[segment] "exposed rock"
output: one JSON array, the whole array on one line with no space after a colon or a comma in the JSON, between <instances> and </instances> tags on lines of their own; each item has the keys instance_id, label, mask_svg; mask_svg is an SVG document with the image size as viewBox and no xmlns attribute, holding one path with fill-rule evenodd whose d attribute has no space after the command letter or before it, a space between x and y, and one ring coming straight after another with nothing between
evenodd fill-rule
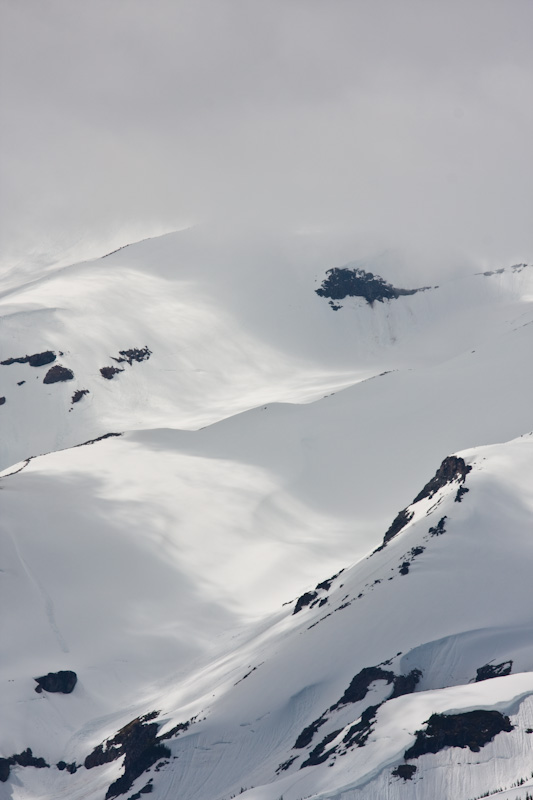
<instances>
[{"instance_id":1,"label":"exposed rock","mask_svg":"<svg viewBox=\"0 0 533 800\"><path fill-rule=\"evenodd\" d=\"M512 673L513 660L511 660L494 665L489 663L477 669L477 672L475 682L479 682L497 677L506 676Z\"/></svg>"},{"instance_id":2,"label":"exposed rock","mask_svg":"<svg viewBox=\"0 0 533 800\"><path fill-rule=\"evenodd\" d=\"M33 756L32 749L28 748L19 754L15 754L8 759L12 764L16 764L22 767L49 768L50 765L46 762L44 758Z\"/></svg>"},{"instance_id":3,"label":"exposed rock","mask_svg":"<svg viewBox=\"0 0 533 800\"><path fill-rule=\"evenodd\" d=\"M329 269L326 273L328 277L324 280L320 288L315 290L318 295L333 300L341 300L348 296L364 298L371 307L376 300L382 302L386 300L396 299L401 296L414 294L419 291L423 291L431 287L407 290L393 287L382 278L359 268L351 269L347 267ZM330 305L335 311L340 307L330 301Z\"/></svg>"},{"instance_id":4,"label":"exposed rock","mask_svg":"<svg viewBox=\"0 0 533 800\"><path fill-rule=\"evenodd\" d=\"M284 762L280 763L276 770L276 774L278 774L278 775L283 771L285 771L289 769L289 768L292 764L297 758L297 756L293 756Z\"/></svg>"},{"instance_id":5,"label":"exposed rock","mask_svg":"<svg viewBox=\"0 0 533 800\"><path fill-rule=\"evenodd\" d=\"M58 770L63 771L65 770L71 774L73 774L77 771L78 765L74 762L69 764L62 760L57 763L56 766Z\"/></svg>"},{"instance_id":6,"label":"exposed rock","mask_svg":"<svg viewBox=\"0 0 533 800\"><path fill-rule=\"evenodd\" d=\"M0 406L5 404L6 403L6 399L5 396L1 396L3 397L0 397Z\"/></svg>"},{"instance_id":7,"label":"exposed rock","mask_svg":"<svg viewBox=\"0 0 533 800\"><path fill-rule=\"evenodd\" d=\"M0 760L0 782L5 782L8 780L10 773L10 764L8 759L2 757Z\"/></svg>"},{"instance_id":8,"label":"exposed rock","mask_svg":"<svg viewBox=\"0 0 533 800\"><path fill-rule=\"evenodd\" d=\"M115 367L107 366L100 369L101 375L108 380L113 379L115 375L119 373L124 371L124 369L120 369Z\"/></svg>"},{"instance_id":9,"label":"exposed rock","mask_svg":"<svg viewBox=\"0 0 533 800\"><path fill-rule=\"evenodd\" d=\"M35 687L35 691L39 693L44 690L48 692L57 693L70 694L73 690L77 682L77 676L75 672L68 670L53 673L51 672L44 676L33 679L39 684Z\"/></svg>"},{"instance_id":10,"label":"exposed rock","mask_svg":"<svg viewBox=\"0 0 533 800\"><path fill-rule=\"evenodd\" d=\"M71 380L74 378L74 374L71 370L60 365L54 365L46 374L43 380L43 384L49 384Z\"/></svg>"},{"instance_id":11,"label":"exposed rock","mask_svg":"<svg viewBox=\"0 0 533 800\"><path fill-rule=\"evenodd\" d=\"M408 694L413 693L423 674L421 670L417 669L414 669L406 675L395 676L394 681L394 688L392 693L388 699L392 699L398 697Z\"/></svg>"},{"instance_id":12,"label":"exposed rock","mask_svg":"<svg viewBox=\"0 0 533 800\"><path fill-rule=\"evenodd\" d=\"M389 528L385 534L382 547L388 543L393 538L407 525L414 516L414 512L412 512L407 509L404 509L399 512Z\"/></svg>"},{"instance_id":13,"label":"exposed rock","mask_svg":"<svg viewBox=\"0 0 533 800\"><path fill-rule=\"evenodd\" d=\"M464 486L460 486L456 494L455 498L455 502L462 502L462 499L463 495L469 492L469 488L468 488Z\"/></svg>"},{"instance_id":14,"label":"exposed rock","mask_svg":"<svg viewBox=\"0 0 533 800\"><path fill-rule=\"evenodd\" d=\"M300 596L297 601L293 613L293 615L297 613L302 610L302 608L310 604L317 596L317 591L310 591L312 592L307 592Z\"/></svg>"},{"instance_id":15,"label":"exposed rock","mask_svg":"<svg viewBox=\"0 0 533 800\"><path fill-rule=\"evenodd\" d=\"M17 765L22 767L49 768L49 765L44 758L33 756L31 748L28 748L19 754L15 754L7 758L0 758L0 782L5 782L9 779L11 766Z\"/></svg>"},{"instance_id":16,"label":"exposed rock","mask_svg":"<svg viewBox=\"0 0 533 800\"><path fill-rule=\"evenodd\" d=\"M414 765L408 764L400 764L396 769L391 772L392 776L402 778L406 781L408 780L412 780L413 776L416 772L418 768Z\"/></svg>"},{"instance_id":17,"label":"exposed rock","mask_svg":"<svg viewBox=\"0 0 533 800\"><path fill-rule=\"evenodd\" d=\"M124 756L123 774L109 786L106 795L106 800L119 796L129 790L136 779L154 764L161 759L170 757L171 753L168 747L161 744L157 736L159 724L151 721L157 716L159 712L152 712L133 720L125 726L111 739L95 748L85 759L84 766L88 769L113 761Z\"/></svg>"},{"instance_id":18,"label":"exposed rock","mask_svg":"<svg viewBox=\"0 0 533 800\"><path fill-rule=\"evenodd\" d=\"M313 766L322 763L327 760L333 751L326 751L325 749L330 742L334 740L338 736L342 729L334 731L329 734L312 750L307 759L301 765L301 769L308 766Z\"/></svg>"},{"instance_id":19,"label":"exposed rock","mask_svg":"<svg viewBox=\"0 0 533 800\"><path fill-rule=\"evenodd\" d=\"M292 749L299 749L307 747L311 742L315 734L322 725L326 723L327 719L326 717L322 716L303 729L299 735Z\"/></svg>"},{"instance_id":20,"label":"exposed rock","mask_svg":"<svg viewBox=\"0 0 533 800\"><path fill-rule=\"evenodd\" d=\"M79 402L82 398L85 395L89 393L89 390L85 389L79 389L81 390L76 390L72 396L71 401L72 404Z\"/></svg>"},{"instance_id":21,"label":"exposed rock","mask_svg":"<svg viewBox=\"0 0 533 800\"><path fill-rule=\"evenodd\" d=\"M141 362L149 359L152 353L146 345L145 347L141 349L135 348L127 350L119 351L120 358L110 357L118 363L127 362L131 366L134 361Z\"/></svg>"},{"instance_id":22,"label":"exposed rock","mask_svg":"<svg viewBox=\"0 0 533 800\"><path fill-rule=\"evenodd\" d=\"M26 381L24 380L17 382L17 385L20 386L26 383Z\"/></svg>"},{"instance_id":23,"label":"exposed rock","mask_svg":"<svg viewBox=\"0 0 533 800\"><path fill-rule=\"evenodd\" d=\"M4 361L0 362L1 365L11 365L15 363L28 363L30 366L35 367L42 366L55 361L56 357L55 353L52 351L44 351L44 352L31 355L27 355L23 357L11 358Z\"/></svg>"},{"instance_id":24,"label":"exposed rock","mask_svg":"<svg viewBox=\"0 0 533 800\"><path fill-rule=\"evenodd\" d=\"M405 759L416 758L427 753L436 753L447 747L468 747L472 752L477 752L500 732L510 732L513 728L508 717L495 710L477 710L453 715L434 714L428 719L426 731L416 731L416 742L404 754Z\"/></svg>"},{"instance_id":25,"label":"exposed rock","mask_svg":"<svg viewBox=\"0 0 533 800\"><path fill-rule=\"evenodd\" d=\"M127 800L139 800L143 794L151 793L153 790L153 786L151 780L137 792L130 796Z\"/></svg>"},{"instance_id":26,"label":"exposed rock","mask_svg":"<svg viewBox=\"0 0 533 800\"><path fill-rule=\"evenodd\" d=\"M343 739L343 742L347 748L355 746L363 747L372 731L372 724L375 720L376 714L382 704L368 707L364 710L359 721L351 727Z\"/></svg>"},{"instance_id":27,"label":"exposed rock","mask_svg":"<svg viewBox=\"0 0 533 800\"><path fill-rule=\"evenodd\" d=\"M445 524L447 517L443 516L439 521L436 526L429 527L428 533L432 536L437 536L441 535L446 532Z\"/></svg>"},{"instance_id":28,"label":"exposed rock","mask_svg":"<svg viewBox=\"0 0 533 800\"><path fill-rule=\"evenodd\" d=\"M443 460L435 475L423 488L413 501L414 504L425 498L430 498L438 491L446 485L456 481L464 482L467 474L471 471L472 467L466 464L463 458L455 456L449 456Z\"/></svg>"},{"instance_id":29,"label":"exposed rock","mask_svg":"<svg viewBox=\"0 0 533 800\"><path fill-rule=\"evenodd\" d=\"M111 433L104 434L94 439L81 443L78 445L74 445L75 447L79 447L93 444L111 437L118 437L122 436L122 433L117 433L109 432Z\"/></svg>"},{"instance_id":30,"label":"exposed rock","mask_svg":"<svg viewBox=\"0 0 533 800\"><path fill-rule=\"evenodd\" d=\"M406 575L409 573L410 563L409 561L404 561L401 565L399 569L399 573L402 575Z\"/></svg>"},{"instance_id":31,"label":"exposed rock","mask_svg":"<svg viewBox=\"0 0 533 800\"><path fill-rule=\"evenodd\" d=\"M364 699L368 691L370 686L374 681L383 680L390 684L395 680L395 676L392 671L384 670L379 667L372 666L363 668L353 679L341 698L330 708L330 712L342 705L350 703L354 703Z\"/></svg>"}]
</instances>

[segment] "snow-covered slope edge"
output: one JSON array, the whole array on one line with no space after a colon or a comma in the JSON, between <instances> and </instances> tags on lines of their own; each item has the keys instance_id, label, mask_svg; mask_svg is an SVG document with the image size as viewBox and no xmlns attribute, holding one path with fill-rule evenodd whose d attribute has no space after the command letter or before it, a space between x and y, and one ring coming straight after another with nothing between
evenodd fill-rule
<instances>
[{"instance_id":1,"label":"snow-covered slope edge","mask_svg":"<svg viewBox=\"0 0 533 800\"><path fill-rule=\"evenodd\" d=\"M8 466L25 458L78 444L108 432L159 427L194 429L268 402L307 402L388 370L426 368L469 353L532 320L533 267L520 265L490 275L476 274L442 281L439 288L370 304L360 297L341 299L342 308L333 311L326 298L316 295L330 265L327 252L301 251L293 241L261 240L247 246L233 241L209 242L201 232L185 231L141 242L100 259L50 271L38 278L0 291L0 423L2 430L1 467ZM384 277L400 287L411 287L413 279L388 263ZM364 268L376 269L371 260Z\"/></svg>"},{"instance_id":2,"label":"snow-covered slope edge","mask_svg":"<svg viewBox=\"0 0 533 800\"><path fill-rule=\"evenodd\" d=\"M82 680L70 696L33 695L29 679L19 683L20 696L12 709L20 748L29 747L52 766L42 769L12 765L7 798L104 798L123 790L128 797L149 784L156 798L227 799L241 791L252 800L319 798L414 800L468 800L530 778L533 719L533 649L530 576L533 506L533 438L530 434L508 443L465 451L447 460L402 515L383 547L358 564L323 582L257 631L220 642L220 652L167 683L110 718L93 718L65 735L65 721L89 710ZM451 744L442 732L442 714L453 720L452 740L467 747L435 747L435 742ZM53 767L59 761L77 765L74 775ZM160 712L124 729L135 717ZM26 723L20 728L14 714L23 712ZM139 775L135 763L150 767ZM418 743L419 754L409 750Z\"/></svg>"}]
</instances>

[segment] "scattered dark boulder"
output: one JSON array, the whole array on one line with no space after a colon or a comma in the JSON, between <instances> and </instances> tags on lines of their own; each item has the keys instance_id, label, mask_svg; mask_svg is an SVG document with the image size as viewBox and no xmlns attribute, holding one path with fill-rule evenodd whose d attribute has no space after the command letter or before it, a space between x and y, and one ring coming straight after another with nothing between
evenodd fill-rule
<instances>
[{"instance_id":1,"label":"scattered dark boulder","mask_svg":"<svg viewBox=\"0 0 533 800\"><path fill-rule=\"evenodd\" d=\"M401 764L392 771L392 776L401 778L405 781L412 780L413 776L416 772L418 768L414 765L408 764Z\"/></svg>"},{"instance_id":2,"label":"scattered dark boulder","mask_svg":"<svg viewBox=\"0 0 533 800\"><path fill-rule=\"evenodd\" d=\"M439 521L436 526L433 526L428 529L428 533L432 536L438 536L444 534L446 531L445 527L445 523L447 518L448 517L444 516Z\"/></svg>"},{"instance_id":3,"label":"scattered dark boulder","mask_svg":"<svg viewBox=\"0 0 533 800\"><path fill-rule=\"evenodd\" d=\"M115 375L119 373L124 371L124 368L120 369L115 367L107 366L100 369L101 375L108 380L113 379Z\"/></svg>"},{"instance_id":4,"label":"scattered dark boulder","mask_svg":"<svg viewBox=\"0 0 533 800\"><path fill-rule=\"evenodd\" d=\"M500 732L510 732L513 728L508 717L495 710L476 710L453 715L433 714L427 722L427 727L425 731L417 731L415 743L404 754L405 759L416 758L427 753L436 753L447 747L469 748L473 752L477 752Z\"/></svg>"},{"instance_id":5,"label":"scattered dark boulder","mask_svg":"<svg viewBox=\"0 0 533 800\"><path fill-rule=\"evenodd\" d=\"M71 404L77 403L78 402L82 399L84 395L90 393L89 390L85 389L79 389L81 390L76 390L72 396L71 400Z\"/></svg>"},{"instance_id":6,"label":"scattered dark boulder","mask_svg":"<svg viewBox=\"0 0 533 800\"><path fill-rule=\"evenodd\" d=\"M406 575L409 573L410 563L409 561L404 561L401 565L399 569L399 573L402 575Z\"/></svg>"},{"instance_id":7,"label":"scattered dark boulder","mask_svg":"<svg viewBox=\"0 0 533 800\"><path fill-rule=\"evenodd\" d=\"M300 596L296 602L295 609L294 607L293 615L300 612L304 607L309 605L317 596L317 591L310 591L312 592L307 592Z\"/></svg>"},{"instance_id":8,"label":"scattered dark boulder","mask_svg":"<svg viewBox=\"0 0 533 800\"><path fill-rule=\"evenodd\" d=\"M395 288L379 276L358 268L353 269L346 267L329 269L326 273L327 277L316 291L317 295L334 300L341 300L348 296L364 298L371 307L375 301L381 301L395 299L404 295L412 295L419 291L423 291L431 287L410 290ZM338 304L330 302L330 306L335 310L339 308Z\"/></svg>"},{"instance_id":9,"label":"scattered dark boulder","mask_svg":"<svg viewBox=\"0 0 533 800\"><path fill-rule=\"evenodd\" d=\"M322 725L326 723L327 719L326 717L322 716L303 729L297 738L293 749L299 749L307 747L311 742L315 734Z\"/></svg>"},{"instance_id":10,"label":"scattered dark boulder","mask_svg":"<svg viewBox=\"0 0 533 800\"><path fill-rule=\"evenodd\" d=\"M73 774L78 770L78 765L74 762L69 764L62 760L56 764L57 769L61 771L65 770L71 774Z\"/></svg>"},{"instance_id":11,"label":"scattered dark boulder","mask_svg":"<svg viewBox=\"0 0 533 800\"><path fill-rule=\"evenodd\" d=\"M469 492L469 488L468 488L464 486L460 486L456 494L455 498L455 502L462 502L463 495Z\"/></svg>"},{"instance_id":12,"label":"scattered dark boulder","mask_svg":"<svg viewBox=\"0 0 533 800\"><path fill-rule=\"evenodd\" d=\"M383 680L389 684L394 682L395 676L393 672L374 666L363 668L353 679L341 698L330 709L331 712L343 704L354 703L364 699L368 691L370 686L374 681Z\"/></svg>"},{"instance_id":13,"label":"scattered dark boulder","mask_svg":"<svg viewBox=\"0 0 533 800\"><path fill-rule=\"evenodd\" d=\"M5 404L6 403L6 399L5 396L1 396L3 397L0 397L0 406Z\"/></svg>"},{"instance_id":14,"label":"scattered dark boulder","mask_svg":"<svg viewBox=\"0 0 533 800\"><path fill-rule=\"evenodd\" d=\"M38 684L35 688L36 692L41 693L43 690L48 692L57 693L70 694L73 690L77 682L77 676L75 672L68 670L53 673L51 672L46 675L34 679Z\"/></svg>"},{"instance_id":15,"label":"scattered dark boulder","mask_svg":"<svg viewBox=\"0 0 533 800\"><path fill-rule=\"evenodd\" d=\"M71 380L74 378L74 374L71 370L60 365L54 365L46 374L43 380L43 384L49 384Z\"/></svg>"},{"instance_id":16,"label":"scattered dark boulder","mask_svg":"<svg viewBox=\"0 0 533 800\"><path fill-rule=\"evenodd\" d=\"M44 351L44 352L31 355L27 355L23 357L11 358L4 361L0 362L1 365L11 365L15 363L28 363L30 366L35 367L42 366L51 363L57 358L53 351Z\"/></svg>"},{"instance_id":17,"label":"scattered dark boulder","mask_svg":"<svg viewBox=\"0 0 533 800\"><path fill-rule=\"evenodd\" d=\"M134 360L139 363L149 359L152 353L146 345L145 347L141 349L135 348L127 350L119 351L119 358L110 357L116 362L119 363L127 362L131 366Z\"/></svg>"},{"instance_id":18,"label":"scattered dark boulder","mask_svg":"<svg viewBox=\"0 0 533 800\"><path fill-rule=\"evenodd\" d=\"M414 504L425 498L430 498L438 491L446 485L456 481L464 482L467 474L471 471L472 467L466 464L463 458L455 456L449 456L443 460L435 475L423 488L413 501Z\"/></svg>"},{"instance_id":19,"label":"scattered dark boulder","mask_svg":"<svg viewBox=\"0 0 533 800\"><path fill-rule=\"evenodd\" d=\"M477 672L475 682L481 682L492 678L504 676L511 674L513 663L514 662L511 660L494 665L489 663L477 669Z\"/></svg>"},{"instance_id":20,"label":"scattered dark boulder","mask_svg":"<svg viewBox=\"0 0 533 800\"><path fill-rule=\"evenodd\" d=\"M17 385L20 386L26 383L26 381L24 380L17 382Z\"/></svg>"}]
</instances>

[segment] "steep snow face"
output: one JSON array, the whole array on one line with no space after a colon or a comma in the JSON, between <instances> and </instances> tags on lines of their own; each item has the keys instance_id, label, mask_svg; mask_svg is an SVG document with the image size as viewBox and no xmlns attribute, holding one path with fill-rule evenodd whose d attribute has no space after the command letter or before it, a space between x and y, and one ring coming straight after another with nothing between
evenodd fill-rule
<instances>
[{"instance_id":1,"label":"steep snow face","mask_svg":"<svg viewBox=\"0 0 533 800\"><path fill-rule=\"evenodd\" d=\"M187 231L129 246L101 259L46 272L42 277L7 288L0 297L1 330L0 349L0 364L1 423L4 430L1 467L31 456L77 444L107 432L158 427L194 429L271 401L306 402L391 369L419 369L462 355L531 321L532 267L445 281L439 288L370 305L361 297L346 298L336 312L316 292L331 265L323 261L324 255L300 252L293 242L237 245L233 242L206 244L200 232ZM15 360L49 351L56 357L53 365L32 366ZM72 374L51 384L43 380L51 368L60 367ZM411 279L398 273L384 276L400 286ZM124 359L123 352L144 352L146 357Z\"/></svg>"},{"instance_id":2,"label":"steep snow face","mask_svg":"<svg viewBox=\"0 0 533 800\"><path fill-rule=\"evenodd\" d=\"M170 752L158 770L136 775L129 788L134 793L151 781L155 798L228 798L245 788L244 797L265 800L342 797L348 800L384 797L414 800L452 797L464 800L529 779L533 708L533 657L530 580L533 461L533 436L459 453L466 468L406 508L410 520L388 544L354 566L316 585L306 602L293 603L272 617L243 629L229 614L221 589L208 586L209 558L205 559L201 589L193 596L188 586L164 587L149 557L150 548L133 525L138 509L132 508L129 531L121 524L123 570L112 559L119 531L78 530L79 521L62 535L56 524L58 553L67 552L56 566L49 547L38 549L30 523L16 537L18 553L7 567L13 584L20 586L18 626L7 632L14 643L12 662L3 666L6 692L3 753L19 753L28 748L52 765L60 761L80 766L73 775L61 770L11 766L10 798L101 798L122 773L121 761L88 769L81 765L94 748L140 714L158 710L156 733ZM408 754L434 714L455 717L455 740L423 755ZM7 500L30 480L38 490L40 463L52 480L63 474L63 453L37 460L3 482ZM31 678L67 666L76 670L79 682L71 696L35 695ZM65 566L75 566L68 547L87 563L90 538L95 551L92 567L99 591L78 583L76 594L68 591ZM113 450L119 438L72 451L95 458L98 451L112 475ZM167 667L167 678L154 679L146 654ZM483 711L482 723L462 735L469 711ZM105 569L120 577L113 596L101 572ZM147 573L137 573L135 548L143 548ZM485 712L493 712L502 725L490 734ZM169 565L175 556L161 538L162 560ZM32 591L42 606L42 621L33 622L38 606L30 604ZM129 580L138 584L138 605L133 607ZM108 486L109 495L121 500L119 486ZM77 504L76 475L68 496ZM31 652L25 637L40 637ZM20 563L31 584L20 583ZM406 779L398 768L416 767ZM159 621L150 632L146 617ZM160 581L159 590L145 580ZM216 628L220 638L209 642Z\"/></svg>"}]
</instances>

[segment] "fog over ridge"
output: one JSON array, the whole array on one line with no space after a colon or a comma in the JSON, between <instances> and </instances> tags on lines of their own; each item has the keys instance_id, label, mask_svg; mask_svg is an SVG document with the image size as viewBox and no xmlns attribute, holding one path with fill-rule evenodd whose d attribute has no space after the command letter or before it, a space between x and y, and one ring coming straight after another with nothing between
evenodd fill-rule
<instances>
[{"instance_id":1,"label":"fog over ridge","mask_svg":"<svg viewBox=\"0 0 533 800\"><path fill-rule=\"evenodd\" d=\"M533 251L530 142L533 137L531 93L532 55L529 41L533 11L528 1L469 0L459 3L306 1L258 3L235 0L184 2L121 0L112 3L25 0L24 4L5 0L2 4L2 194L2 262L8 270L31 261L88 257L136 239L191 225L214 225L237 237L243 229L293 232L319 240L352 240L378 252L389 248L458 254L482 264L527 259Z\"/></svg>"}]
</instances>

